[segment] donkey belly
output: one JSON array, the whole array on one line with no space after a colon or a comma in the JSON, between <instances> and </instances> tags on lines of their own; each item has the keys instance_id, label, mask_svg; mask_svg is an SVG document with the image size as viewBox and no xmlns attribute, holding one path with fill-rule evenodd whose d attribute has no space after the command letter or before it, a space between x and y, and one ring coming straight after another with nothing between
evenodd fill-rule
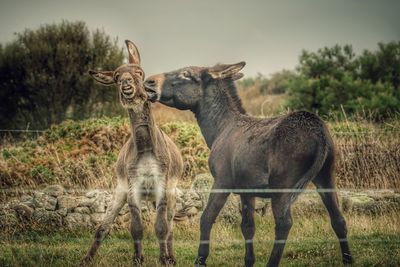
<instances>
[{"instance_id":1,"label":"donkey belly","mask_svg":"<svg viewBox=\"0 0 400 267\"><path fill-rule=\"evenodd\" d=\"M134 184L134 191L138 200L142 199L150 201L155 201L158 203L164 192L165 186L165 178L160 171L160 167L159 163L152 153L147 153L141 157L138 161L136 171L136 180Z\"/></svg>"},{"instance_id":2,"label":"donkey belly","mask_svg":"<svg viewBox=\"0 0 400 267\"><path fill-rule=\"evenodd\" d=\"M248 169L241 171L236 172L235 175L235 179L234 179L236 187L241 188L257 188L265 186L269 184L269 176L268 172L254 168L248 168Z\"/></svg>"},{"instance_id":3,"label":"donkey belly","mask_svg":"<svg viewBox=\"0 0 400 267\"><path fill-rule=\"evenodd\" d=\"M236 185L245 188L253 188L258 187L269 184L269 172L268 167L265 160L265 155L258 153L254 151L247 151L250 149L246 149L242 153L238 153L234 156L233 165L233 174Z\"/></svg>"}]
</instances>

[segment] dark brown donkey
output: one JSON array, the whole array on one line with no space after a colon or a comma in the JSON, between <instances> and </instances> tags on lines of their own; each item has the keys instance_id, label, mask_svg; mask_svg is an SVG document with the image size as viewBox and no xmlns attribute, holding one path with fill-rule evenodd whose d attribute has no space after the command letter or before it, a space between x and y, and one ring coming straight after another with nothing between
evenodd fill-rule
<instances>
[{"instance_id":1,"label":"dark brown donkey","mask_svg":"<svg viewBox=\"0 0 400 267\"><path fill-rule=\"evenodd\" d=\"M144 73L140 65L140 56L136 47L131 41L126 41L129 54L129 64L125 64L119 67L114 71L89 71L95 80L104 85L118 84L121 105L128 111L131 128L131 136L120 151L116 165L116 171L118 180L112 202L108 207L103 221L98 228L95 234L95 239L89 251L80 265L84 265L91 261L102 241L108 233L113 222L123 205L127 202L132 216L131 225L131 232L134 242L134 256L133 260L135 264L141 264L143 260L141 241L143 237L143 229L141 221L141 200L156 201L157 215L155 225L155 231L160 244L160 260L162 264L175 264L175 259L172 244L173 239L172 226L175 209L175 196L177 179L181 177L183 166L182 158L178 149L175 145L155 124L151 112L149 100L143 86Z\"/></svg>"},{"instance_id":2,"label":"dark brown donkey","mask_svg":"<svg viewBox=\"0 0 400 267\"><path fill-rule=\"evenodd\" d=\"M291 204L299 193L312 181L317 187L330 216L333 229L339 239L344 263L351 263L352 259L347 240L346 223L339 209L337 196L335 190L335 180L332 173L334 165L334 145L325 124L314 114L303 111L272 118L256 118L245 115L233 81L241 76L240 70L244 67L245 62L231 65L218 65L214 67L189 67L174 71L149 77L145 82L146 90L155 93L152 97L169 106L184 110L191 110L195 115L210 150L209 167L214 178L214 182L207 205L201 217L200 228L200 243L195 266L205 266L209 250L209 239L212 226L221 209L224 205L230 192L239 193L242 204L242 220L241 227L246 243L245 266L253 266L255 259L252 240L255 232L254 217L254 207L255 197L271 198L273 215L275 220L275 240L268 266L278 266L280 261L288 235L292 225Z\"/></svg>"}]
</instances>

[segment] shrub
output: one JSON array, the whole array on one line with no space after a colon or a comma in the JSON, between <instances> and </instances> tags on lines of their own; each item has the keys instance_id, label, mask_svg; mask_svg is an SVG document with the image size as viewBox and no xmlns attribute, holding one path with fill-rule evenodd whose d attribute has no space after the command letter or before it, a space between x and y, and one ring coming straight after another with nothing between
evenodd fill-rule
<instances>
[{"instance_id":1,"label":"shrub","mask_svg":"<svg viewBox=\"0 0 400 267\"><path fill-rule=\"evenodd\" d=\"M388 44L379 44L379 50L375 52L364 51L362 55L356 57L351 46L324 48L315 53L305 51L301 54L297 70L299 74L289 81L289 99L286 105L292 109L304 109L313 111L323 115L333 112L343 112L350 115L361 112L368 112L374 119L379 120L385 119L400 111L400 43L392 42Z\"/></svg>"},{"instance_id":2,"label":"shrub","mask_svg":"<svg viewBox=\"0 0 400 267\"><path fill-rule=\"evenodd\" d=\"M119 117L109 118L102 118L77 121L68 120L58 125L54 125L43 133L39 138L30 139L13 144L7 143L2 146L0 152L0 188L8 188L18 185L35 187L42 184L51 183L59 183L66 186L79 187L101 187L109 188L116 181L114 167L119 152L123 145L129 139L130 129L127 119ZM192 123L166 123L161 127L172 139L180 149L183 157L185 170L183 180L188 183L198 174L209 170L207 163L209 151L199 130L198 126Z\"/></svg>"},{"instance_id":3,"label":"shrub","mask_svg":"<svg viewBox=\"0 0 400 267\"><path fill-rule=\"evenodd\" d=\"M20 187L37 187L43 184L58 183L68 187L88 187L109 188L113 186L116 181L114 167L119 151L129 136L130 129L125 118L110 118L92 119L78 122L70 121L52 127L39 138L12 144L4 144L0 150L0 188ZM330 122L328 125L338 149L337 154L336 173L338 185L342 188L400 188L400 174L398 164L400 160L400 124L398 118L381 125L363 121ZM185 171L183 179L179 181L181 186L189 187L192 180L200 173L208 172L208 159L209 151L197 125L192 123L167 123L162 125L162 129L166 132L180 149L184 160Z\"/></svg>"},{"instance_id":4,"label":"shrub","mask_svg":"<svg viewBox=\"0 0 400 267\"><path fill-rule=\"evenodd\" d=\"M119 103L116 102L117 92L94 84L93 80L87 73L89 69L94 68L113 69L122 63L123 57L122 49L118 47L116 42L103 32L98 30L91 33L84 22L70 22L64 21L59 24L44 25L35 30L28 29L16 35L16 40L0 48L0 97L3 101L0 107L0 124L1 128L11 127L24 129L28 126L35 129L45 129L53 123L59 123L67 118L80 119L89 117L93 115L102 115L104 111L109 111L111 105L113 110L119 110Z\"/></svg>"}]
</instances>

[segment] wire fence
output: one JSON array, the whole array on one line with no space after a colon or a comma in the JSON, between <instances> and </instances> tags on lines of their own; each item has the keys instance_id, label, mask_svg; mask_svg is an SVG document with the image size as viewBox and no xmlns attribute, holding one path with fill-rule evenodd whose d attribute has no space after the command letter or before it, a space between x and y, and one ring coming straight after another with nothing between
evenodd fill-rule
<instances>
[{"instance_id":1,"label":"wire fence","mask_svg":"<svg viewBox=\"0 0 400 267\"><path fill-rule=\"evenodd\" d=\"M0 132L18 133L33 133L31 132L37 133L41 133L47 131L45 130L37 130L21 129L0 129Z\"/></svg>"},{"instance_id":2,"label":"wire fence","mask_svg":"<svg viewBox=\"0 0 400 267\"><path fill-rule=\"evenodd\" d=\"M197 190L191 189L183 188L178 190L183 193L187 193L194 192L204 194L210 193L217 194L258 194L295 193L307 194L340 192L345 193L385 193L400 194L400 189L398 188L377 189L371 188L364 189L350 188L333 188L299 189L287 188L267 189L269 188L261 189L240 188L226 189L212 189L208 190L196 189ZM97 188L83 189L79 188L73 189L64 189L63 192L68 194L85 193L97 191L108 191L118 193L129 193L129 191L127 190L104 188ZM34 193L39 191L42 189L34 188L0 188L0 193ZM141 193L148 193L148 190L141 190L139 189L134 192Z\"/></svg>"},{"instance_id":3,"label":"wire fence","mask_svg":"<svg viewBox=\"0 0 400 267\"><path fill-rule=\"evenodd\" d=\"M244 243L263 244L271 244L278 243L276 244L301 243L313 243L318 244L331 243L346 242L344 241L355 243L384 243L388 242L398 244L400 243L400 236L396 239L392 238L389 239L385 238L374 238L368 239L356 238L352 239L342 238L341 239L335 238L322 239L314 238L306 238L308 239L299 238L295 239L291 238L285 240L263 239L262 240L258 239L247 240L241 239L221 239L201 240L191 240L177 239L172 241L173 245L174 244L185 246L185 245L202 244L217 244L222 245L231 244L235 244L239 245ZM144 244L157 243L170 243L171 241L161 241L150 238L145 238L140 241L133 241L130 237L126 238L119 236L113 236L106 241L109 243L114 242L140 243ZM80 242L95 241L103 241L103 239L76 237L68 237L66 241L76 242L76 243ZM23 238L19 236L14 236L9 239L15 241L26 241L30 238ZM52 240L50 236L47 240ZM48 243L43 245L48 246Z\"/></svg>"},{"instance_id":4,"label":"wire fence","mask_svg":"<svg viewBox=\"0 0 400 267\"><path fill-rule=\"evenodd\" d=\"M358 130L348 131L339 131L331 130L332 133L337 134L344 134L342 135L351 134L374 134L381 133L396 132L400 132L400 129L394 128L388 128L386 129L375 129L371 131L362 131ZM48 131L52 131L49 129L45 130L33 129L0 129L0 132L17 133L42 133Z\"/></svg>"}]
</instances>

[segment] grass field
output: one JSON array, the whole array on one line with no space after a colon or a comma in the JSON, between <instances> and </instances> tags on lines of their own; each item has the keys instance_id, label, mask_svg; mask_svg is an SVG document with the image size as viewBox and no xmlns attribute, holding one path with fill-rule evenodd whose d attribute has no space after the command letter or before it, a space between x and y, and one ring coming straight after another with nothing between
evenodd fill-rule
<instances>
[{"instance_id":1,"label":"grass field","mask_svg":"<svg viewBox=\"0 0 400 267\"><path fill-rule=\"evenodd\" d=\"M54 231L36 231L2 234L0 244L0 266L42 266L44 262L49 266L77 266L80 260L86 252L92 240L93 231L58 232ZM395 212L378 217L350 214L346 214L349 231L349 240L355 261L354 266L400 266L400 228L398 223L400 215ZM329 219L324 215L294 216L294 224L282 259L281 266L341 266L341 261L338 242L330 226ZM211 251L208 261L208 266L243 266L244 244L239 225L235 224L228 225L219 220L214 226L211 239ZM130 266L133 252L132 240L128 231L120 231L112 233L103 243L96 256L93 266ZM175 249L178 262L177 266L192 266L197 251L198 233L198 217L190 221L175 224ZM270 215L262 217L257 214L256 223L257 227L255 239L256 266L265 266L272 248L274 223ZM158 266L158 245L151 225L147 225L145 230L144 247L145 262L144 266Z\"/></svg>"}]
</instances>

